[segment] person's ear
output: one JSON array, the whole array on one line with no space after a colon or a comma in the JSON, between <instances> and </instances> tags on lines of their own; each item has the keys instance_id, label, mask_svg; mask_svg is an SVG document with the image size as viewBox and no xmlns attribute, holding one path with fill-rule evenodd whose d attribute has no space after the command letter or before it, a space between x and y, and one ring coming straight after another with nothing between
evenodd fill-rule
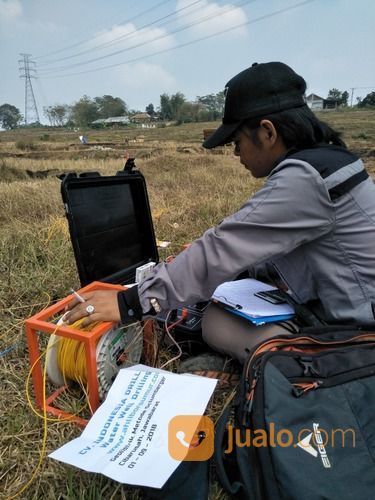
<instances>
[{"instance_id":1,"label":"person's ear","mask_svg":"<svg viewBox=\"0 0 375 500\"><path fill-rule=\"evenodd\" d=\"M264 145L271 147L276 143L278 136L277 132L275 127L271 121L266 119L262 119L260 123L259 128L259 134L258 136Z\"/></svg>"}]
</instances>

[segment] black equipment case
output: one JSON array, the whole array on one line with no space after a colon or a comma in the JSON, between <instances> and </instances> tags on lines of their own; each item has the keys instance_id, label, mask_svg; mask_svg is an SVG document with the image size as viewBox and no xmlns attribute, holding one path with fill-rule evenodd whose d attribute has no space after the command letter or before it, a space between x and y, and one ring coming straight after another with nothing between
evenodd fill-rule
<instances>
[{"instance_id":1,"label":"black equipment case","mask_svg":"<svg viewBox=\"0 0 375 500\"><path fill-rule=\"evenodd\" d=\"M80 174L70 173L62 177L61 191L80 280L82 286L97 281L120 284L135 283L136 268L151 262L158 263L159 258L145 179L141 172L135 169L134 159L128 159L123 170L111 176L103 176L96 172L88 172ZM201 351L201 321L207 302L194 305L186 305L188 316L184 324L180 324L175 330L176 339L185 343L186 350L191 353ZM174 321L181 315L182 311L178 309L169 318ZM156 318L163 323L166 316L165 311Z\"/></svg>"},{"instance_id":2,"label":"black equipment case","mask_svg":"<svg viewBox=\"0 0 375 500\"><path fill-rule=\"evenodd\" d=\"M134 161L129 158L123 170L112 176L102 176L96 172L88 172L78 176L74 173L67 174L62 180L61 192L67 218L78 271L82 287L93 281L101 281L113 283L131 283L135 281L136 268L150 262L158 262L158 254L145 180L143 175L138 170L133 170Z\"/></svg>"}]
</instances>

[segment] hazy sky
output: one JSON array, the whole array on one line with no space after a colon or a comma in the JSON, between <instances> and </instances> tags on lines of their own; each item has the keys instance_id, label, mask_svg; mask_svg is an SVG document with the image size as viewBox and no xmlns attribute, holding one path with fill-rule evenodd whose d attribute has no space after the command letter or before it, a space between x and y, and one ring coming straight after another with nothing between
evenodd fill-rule
<instances>
[{"instance_id":1,"label":"hazy sky","mask_svg":"<svg viewBox=\"0 0 375 500\"><path fill-rule=\"evenodd\" d=\"M308 84L308 91L326 97L329 89L335 87L343 91L355 87L354 96L364 96L375 88L374 50L375 46L375 0L137 0L0 0L0 48L1 58L0 105L6 102L15 105L24 113L24 80L20 79L19 65L20 53L31 54L38 79L32 80L35 96L42 121L44 106L60 103L71 104L85 94L93 98L107 94L123 98L130 108L144 110L146 105L152 102L157 109L161 92L170 94L180 91L190 100L203 95L220 91L231 77L254 62L283 61L290 65L305 78Z\"/></svg>"}]
</instances>

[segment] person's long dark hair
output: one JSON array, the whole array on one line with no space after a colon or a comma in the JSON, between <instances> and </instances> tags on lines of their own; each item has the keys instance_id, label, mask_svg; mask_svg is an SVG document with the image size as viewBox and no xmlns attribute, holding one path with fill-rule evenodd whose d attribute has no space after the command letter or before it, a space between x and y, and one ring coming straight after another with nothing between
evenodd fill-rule
<instances>
[{"instance_id":1,"label":"person's long dark hair","mask_svg":"<svg viewBox=\"0 0 375 500\"><path fill-rule=\"evenodd\" d=\"M259 127L260 121L264 119L270 120L274 125L278 133L281 137L287 149L294 148L299 150L313 147L319 144L332 144L346 148L346 145L340 137L341 134L333 129L327 124L319 120L313 112L306 105L301 107L291 109L267 115L260 118L247 120L243 123L248 129L253 130ZM256 133L253 139L256 143Z\"/></svg>"}]
</instances>

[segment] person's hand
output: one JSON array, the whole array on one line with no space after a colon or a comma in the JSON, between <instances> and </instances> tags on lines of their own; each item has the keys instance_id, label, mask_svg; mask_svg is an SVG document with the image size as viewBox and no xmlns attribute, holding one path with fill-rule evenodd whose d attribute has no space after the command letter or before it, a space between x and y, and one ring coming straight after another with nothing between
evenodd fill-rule
<instances>
[{"instance_id":1,"label":"person's hand","mask_svg":"<svg viewBox=\"0 0 375 500\"><path fill-rule=\"evenodd\" d=\"M83 327L87 326L91 323L99 321L107 321L120 322L120 314L118 304L118 290L99 290L94 292L83 293L82 298L86 301L81 303L78 299L74 298L68 306L67 311L64 316L64 323L72 324L84 317L85 318L82 324Z\"/></svg>"}]
</instances>

